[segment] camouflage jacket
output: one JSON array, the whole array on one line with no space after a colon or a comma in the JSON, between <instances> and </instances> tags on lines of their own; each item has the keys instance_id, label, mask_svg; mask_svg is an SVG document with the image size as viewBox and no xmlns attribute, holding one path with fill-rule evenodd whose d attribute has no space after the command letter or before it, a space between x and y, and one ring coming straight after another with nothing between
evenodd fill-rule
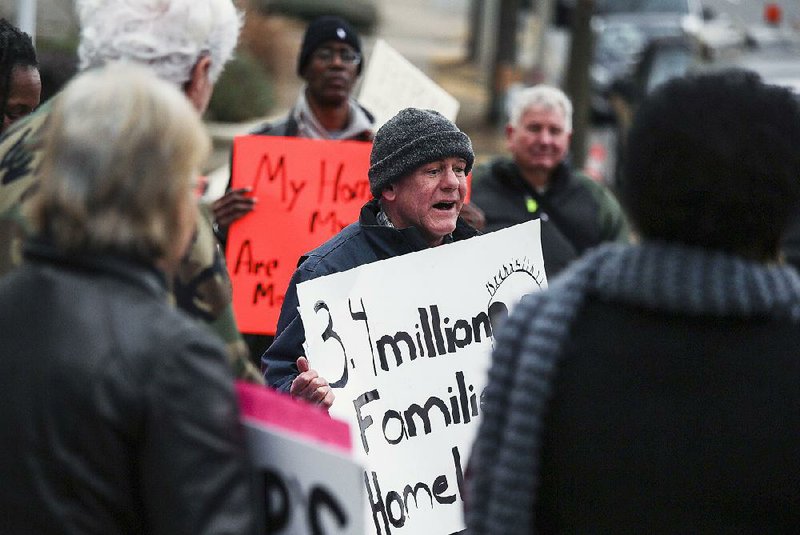
<instances>
[{"instance_id":1,"label":"camouflage jacket","mask_svg":"<svg viewBox=\"0 0 800 535\"><path fill-rule=\"evenodd\" d=\"M172 291L176 304L191 316L202 321L225 342L236 377L253 382L263 383L263 378L250 360L248 349L238 330L233 313L230 281L222 252L214 236L209 214L198 206L197 228L193 242L172 283ZM38 186L37 170L42 156L38 138L49 113L52 100L43 105L34 113L13 125L0 138L0 275L4 274L22 261L22 243L32 230L26 217L24 207Z\"/></svg>"}]
</instances>

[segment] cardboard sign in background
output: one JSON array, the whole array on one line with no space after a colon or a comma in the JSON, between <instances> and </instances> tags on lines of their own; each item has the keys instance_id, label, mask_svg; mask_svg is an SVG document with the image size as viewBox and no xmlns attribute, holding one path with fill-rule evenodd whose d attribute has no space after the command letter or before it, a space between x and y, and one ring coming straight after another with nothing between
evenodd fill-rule
<instances>
[{"instance_id":1,"label":"cardboard sign in background","mask_svg":"<svg viewBox=\"0 0 800 535\"><path fill-rule=\"evenodd\" d=\"M232 167L232 188L251 187L258 201L254 210L231 226L227 242L226 258L233 286L233 304L238 324L243 333L274 334L284 295L300 256L318 246L349 224L357 220L361 206L371 198L368 179L370 143L351 141L331 141L265 136L244 136L234 139Z\"/></svg>"},{"instance_id":2,"label":"cardboard sign in background","mask_svg":"<svg viewBox=\"0 0 800 535\"><path fill-rule=\"evenodd\" d=\"M436 110L455 123L460 104L457 99L453 97L382 39L377 39L366 70L358 99L360 104L367 108L374 115L376 122L376 129L402 109L412 107Z\"/></svg>"},{"instance_id":3,"label":"cardboard sign in background","mask_svg":"<svg viewBox=\"0 0 800 535\"><path fill-rule=\"evenodd\" d=\"M546 286L538 220L478 237L378 262L299 284L298 295L311 366L333 385L336 399L329 413L349 423L356 457L366 468L364 475L368 533L437 535L450 534L463 529L463 473L480 416L480 397L484 387L496 321L516 304L522 295Z\"/></svg>"}]
</instances>

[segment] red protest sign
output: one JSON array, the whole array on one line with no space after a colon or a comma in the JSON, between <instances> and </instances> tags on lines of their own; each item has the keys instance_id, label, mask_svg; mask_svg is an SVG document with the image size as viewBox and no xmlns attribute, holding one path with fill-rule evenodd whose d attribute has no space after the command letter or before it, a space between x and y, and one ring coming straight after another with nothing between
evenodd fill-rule
<instances>
[{"instance_id":1,"label":"red protest sign","mask_svg":"<svg viewBox=\"0 0 800 535\"><path fill-rule=\"evenodd\" d=\"M233 287L233 304L238 324L243 333L274 334L284 294L301 255L313 249L357 219L362 205L371 198L368 179L370 143L350 141L329 141L295 138L260 136L244 136L234 139L232 167L232 188L251 187L258 201L253 211L232 225L228 236L226 257Z\"/></svg>"}]
</instances>

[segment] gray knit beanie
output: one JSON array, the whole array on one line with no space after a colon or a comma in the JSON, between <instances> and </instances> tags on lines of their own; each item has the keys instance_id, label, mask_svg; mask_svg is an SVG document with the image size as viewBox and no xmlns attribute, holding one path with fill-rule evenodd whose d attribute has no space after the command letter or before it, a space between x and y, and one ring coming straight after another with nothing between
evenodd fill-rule
<instances>
[{"instance_id":1,"label":"gray knit beanie","mask_svg":"<svg viewBox=\"0 0 800 535\"><path fill-rule=\"evenodd\" d=\"M369 179L371 192L375 198L379 198L383 189L413 171L421 165L449 157L460 157L467 161L466 172L470 173L474 160L474 155L470 138L452 122L436 111L413 108L405 108L379 128L375 136L370 158Z\"/></svg>"}]
</instances>

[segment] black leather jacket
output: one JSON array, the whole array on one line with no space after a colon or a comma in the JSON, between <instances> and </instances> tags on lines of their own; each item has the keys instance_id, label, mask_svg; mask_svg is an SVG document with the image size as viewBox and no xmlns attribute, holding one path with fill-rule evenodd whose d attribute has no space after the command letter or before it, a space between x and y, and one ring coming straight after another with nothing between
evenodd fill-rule
<instances>
[{"instance_id":1,"label":"black leather jacket","mask_svg":"<svg viewBox=\"0 0 800 535\"><path fill-rule=\"evenodd\" d=\"M43 243L33 243L26 250L26 263L0 281L0 361L4 362L0 382L3 400L0 404L0 513L3 533L72 534L120 534L124 533L187 534L254 533L253 500L231 371L220 343L205 329L168 304L163 275L147 266L116 257L66 258Z\"/></svg>"}]
</instances>

